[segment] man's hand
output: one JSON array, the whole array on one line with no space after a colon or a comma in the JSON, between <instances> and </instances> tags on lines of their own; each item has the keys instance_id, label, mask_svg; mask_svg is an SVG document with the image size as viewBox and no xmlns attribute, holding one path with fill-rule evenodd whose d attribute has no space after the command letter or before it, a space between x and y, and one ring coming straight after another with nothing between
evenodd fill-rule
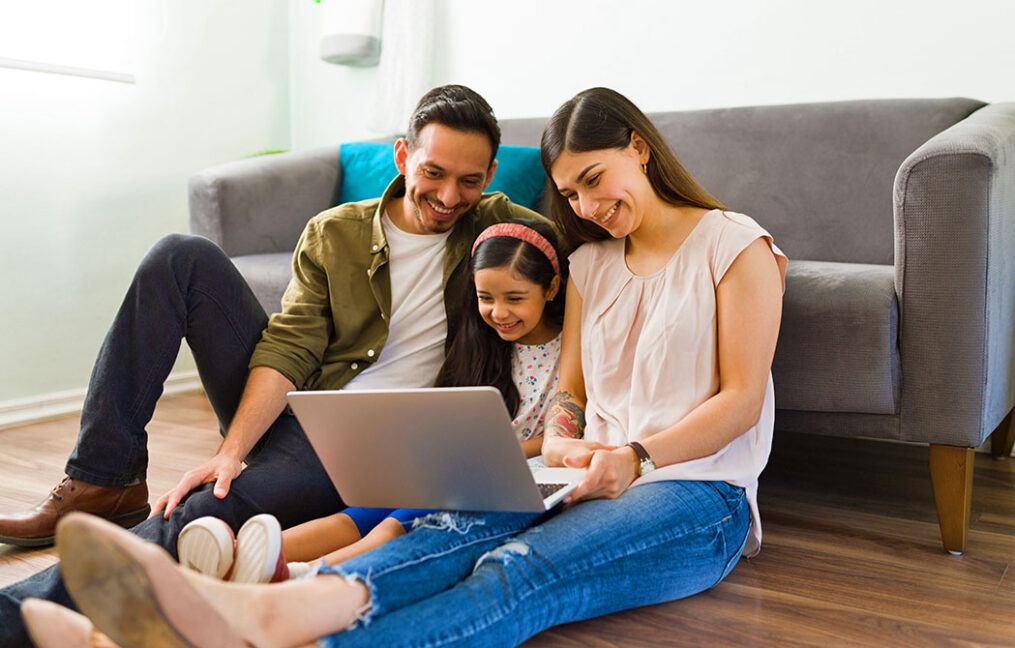
<instances>
[{"instance_id":1,"label":"man's hand","mask_svg":"<svg viewBox=\"0 0 1015 648\"><path fill-rule=\"evenodd\" d=\"M215 481L214 496L220 499L225 498L229 491L231 483L240 473L242 469L242 463L231 455L220 453L202 465L184 474L177 485L158 499L149 516L153 517L164 511L163 516L167 520L171 513L187 494L203 484Z\"/></svg>"},{"instance_id":2,"label":"man's hand","mask_svg":"<svg viewBox=\"0 0 1015 648\"><path fill-rule=\"evenodd\" d=\"M293 383L276 370L268 367L256 367L250 371L246 385L235 415L220 448L214 457L197 468L186 473L174 488L159 498L152 510L150 518L162 512L166 520L178 504L192 491L203 484L215 481L214 496L220 499L225 498L230 490L231 483L242 471L242 460L284 409L286 402L286 393L295 389Z\"/></svg>"},{"instance_id":3,"label":"man's hand","mask_svg":"<svg viewBox=\"0 0 1015 648\"><path fill-rule=\"evenodd\" d=\"M603 446L599 448L578 450L565 456L563 462L566 467L587 469L586 476L579 485L563 502L570 503L597 498L614 499L624 492L636 478L637 457L632 449L626 446L616 447Z\"/></svg>"}]
</instances>

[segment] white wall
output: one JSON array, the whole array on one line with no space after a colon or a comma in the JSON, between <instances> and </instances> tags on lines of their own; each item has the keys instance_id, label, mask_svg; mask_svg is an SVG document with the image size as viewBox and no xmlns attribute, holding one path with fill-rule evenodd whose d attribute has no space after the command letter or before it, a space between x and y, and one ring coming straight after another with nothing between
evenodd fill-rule
<instances>
[{"instance_id":1,"label":"white wall","mask_svg":"<svg viewBox=\"0 0 1015 648\"><path fill-rule=\"evenodd\" d=\"M165 233L187 231L187 177L205 167L268 149L289 147L288 9L285 0L132 0L136 85L0 68L0 323L0 405L85 387L100 343L138 262L150 245ZM192 360L183 360L178 369L192 368Z\"/></svg>"},{"instance_id":2,"label":"white wall","mask_svg":"<svg viewBox=\"0 0 1015 648\"><path fill-rule=\"evenodd\" d=\"M646 111L862 98L967 96L989 101L1015 101L1015 37L1015 3L998 0L856 0L852 2L816 2L812 0L725 0L719 3L696 0L518 0L480 3L474 0L436 0L434 83L461 82L483 93L501 118L546 115L579 90L601 84L624 92ZM371 136L365 111L377 87L376 73L328 66L306 55L316 44L313 2L292 5L294 147L334 144L344 139Z\"/></svg>"},{"instance_id":3,"label":"white wall","mask_svg":"<svg viewBox=\"0 0 1015 648\"><path fill-rule=\"evenodd\" d=\"M291 92L290 101L292 149L300 149L333 145L343 142L378 135L369 129L376 93L378 89L377 68L360 68L324 63L319 56L322 15L321 5L309 0L297 0L290 3L290 48ZM334 2L342 0L322 0L322 2Z\"/></svg>"},{"instance_id":4,"label":"white wall","mask_svg":"<svg viewBox=\"0 0 1015 648\"><path fill-rule=\"evenodd\" d=\"M326 64L318 59L321 6L309 0L135 0L137 35L135 86L0 68L0 300L0 403L84 388L98 347L139 258L162 233L187 230L186 178L198 169L267 149L320 147L380 134L368 128L379 86L376 68L357 69ZM615 87L649 110L879 97L968 96L988 101L1015 101L1014 4L998 0L859 0L843 3L786 0L705 2L680 0L435 0L433 83L462 82L485 94L501 118L547 115L576 91L596 84Z\"/></svg>"}]
</instances>

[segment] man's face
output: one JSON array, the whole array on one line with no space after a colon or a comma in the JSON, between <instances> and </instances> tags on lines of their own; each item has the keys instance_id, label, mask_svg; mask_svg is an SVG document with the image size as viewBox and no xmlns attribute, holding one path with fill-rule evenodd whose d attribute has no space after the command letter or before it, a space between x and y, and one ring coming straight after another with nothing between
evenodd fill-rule
<instances>
[{"instance_id":1,"label":"man's face","mask_svg":"<svg viewBox=\"0 0 1015 648\"><path fill-rule=\"evenodd\" d=\"M406 232L420 234L437 234L450 230L460 217L477 204L483 192L492 179L497 161L491 163L492 149L489 139L483 133L461 131L433 122L419 131L418 146L410 151L406 140L400 139L395 146L395 165L405 177L405 193L401 218L396 218L397 214L389 214L399 228Z\"/></svg>"}]
</instances>

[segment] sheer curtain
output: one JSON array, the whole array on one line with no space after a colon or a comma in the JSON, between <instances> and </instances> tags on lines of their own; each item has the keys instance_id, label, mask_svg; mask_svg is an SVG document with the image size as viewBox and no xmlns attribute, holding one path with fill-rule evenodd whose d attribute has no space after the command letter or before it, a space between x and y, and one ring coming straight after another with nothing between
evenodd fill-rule
<instances>
[{"instance_id":1,"label":"sheer curtain","mask_svg":"<svg viewBox=\"0 0 1015 648\"><path fill-rule=\"evenodd\" d=\"M378 82L372 121L367 125L371 130L383 134L402 133L406 128L408 117L421 96L433 86L434 30L434 0L384 0L381 52L378 70Z\"/></svg>"}]
</instances>

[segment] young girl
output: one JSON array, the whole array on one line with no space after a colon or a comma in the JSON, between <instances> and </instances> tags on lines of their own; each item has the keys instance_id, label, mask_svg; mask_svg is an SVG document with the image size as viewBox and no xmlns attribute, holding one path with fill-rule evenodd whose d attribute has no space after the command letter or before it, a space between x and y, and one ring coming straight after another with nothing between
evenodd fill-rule
<instances>
[{"instance_id":1,"label":"young girl","mask_svg":"<svg viewBox=\"0 0 1015 648\"><path fill-rule=\"evenodd\" d=\"M437 379L436 387L490 385L500 390L527 458L541 454L545 412L556 390L563 311L562 273L555 232L549 224L535 220L513 220L489 227L476 239L472 251L470 280L466 283L461 325ZM333 566L407 533L416 519L432 511L414 509L351 508L283 531L272 514L256 515L244 524L235 538L226 522L209 516L195 520L182 529L177 543L180 563L203 574L236 582L275 582L303 575L321 563Z\"/></svg>"}]
</instances>

